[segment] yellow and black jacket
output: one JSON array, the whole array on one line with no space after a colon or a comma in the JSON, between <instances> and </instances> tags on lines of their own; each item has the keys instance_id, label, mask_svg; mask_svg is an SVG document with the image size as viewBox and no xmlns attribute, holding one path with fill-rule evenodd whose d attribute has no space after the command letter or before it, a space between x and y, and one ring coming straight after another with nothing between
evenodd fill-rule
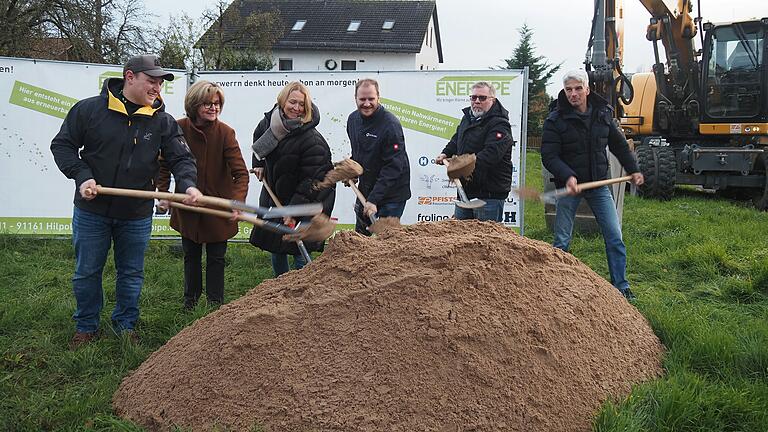
<instances>
[{"instance_id":1,"label":"yellow and black jacket","mask_svg":"<svg viewBox=\"0 0 768 432\"><path fill-rule=\"evenodd\" d=\"M187 188L196 184L196 169L195 160L184 139L182 132L174 118L164 111L164 104L159 97L151 107L145 105L129 115L124 103L115 95L120 95L124 79L112 78L105 81L100 95L81 100L69 111L56 137L52 140L51 149L57 166L69 178L74 179L76 184L74 202L77 208L104 216L120 219L137 219L150 216L153 210L153 201L149 200L112 196L99 196L90 201L83 200L78 190L80 184L92 178L101 186L155 191L154 181L159 169L158 160L161 156L174 175L177 191L184 192Z\"/></svg>"}]
</instances>

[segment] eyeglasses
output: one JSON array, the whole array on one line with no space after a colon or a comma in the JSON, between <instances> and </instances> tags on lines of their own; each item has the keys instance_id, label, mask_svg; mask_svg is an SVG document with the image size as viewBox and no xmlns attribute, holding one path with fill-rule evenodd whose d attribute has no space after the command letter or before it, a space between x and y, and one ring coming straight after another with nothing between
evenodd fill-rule
<instances>
[{"instance_id":1,"label":"eyeglasses","mask_svg":"<svg viewBox=\"0 0 768 432\"><path fill-rule=\"evenodd\" d=\"M218 109L221 107L221 103L219 102L210 102L206 103L203 103L202 106L206 109L211 109L215 108Z\"/></svg>"},{"instance_id":2,"label":"eyeglasses","mask_svg":"<svg viewBox=\"0 0 768 432\"><path fill-rule=\"evenodd\" d=\"M481 102L485 102L488 98L492 98L491 96L481 95L470 95L469 97L471 101L475 101L478 100Z\"/></svg>"}]
</instances>

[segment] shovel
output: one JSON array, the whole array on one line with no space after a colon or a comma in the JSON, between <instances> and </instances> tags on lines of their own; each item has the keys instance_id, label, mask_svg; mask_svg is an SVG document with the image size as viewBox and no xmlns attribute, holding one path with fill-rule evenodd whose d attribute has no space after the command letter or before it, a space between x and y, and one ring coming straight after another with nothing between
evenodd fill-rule
<instances>
[{"instance_id":1,"label":"shovel","mask_svg":"<svg viewBox=\"0 0 768 432\"><path fill-rule=\"evenodd\" d=\"M470 200L466 194L460 181L460 179L456 178L452 178L449 174L449 179L453 182L457 189L460 199L459 201L455 201L455 204L459 207L466 209L474 209L482 207L486 204L486 202L477 198ZM446 158L442 163L448 168L450 164Z\"/></svg>"},{"instance_id":2,"label":"shovel","mask_svg":"<svg viewBox=\"0 0 768 432\"><path fill-rule=\"evenodd\" d=\"M366 198L358 188L354 182L351 179L346 181L349 186L353 191L363 208L367 202ZM375 214L369 216L372 223L369 228L369 231L373 232L376 230L371 229L379 220L378 216Z\"/></svg>"},{"instance_id":3,"label":"shovel","mask_svg":"<svg viewBox=\"0 0 768 432\"><path fill-rule=\"evenodd\" d=\"M526 199L537 199L545 203L551 204L555 203L556 199L569 194L567 188L562 188L542 193L538 193L537 191L525 188L521 188L514 191L519 197ZM622 177L615 178L583 183L578 185L581 191L588 190L608 185L630 181L633 176L624 176Z\"/></svg>"},{"instance_id":4,"label":"shovel","mask_svg":"<svg viewBox=\"0 0 768 432\"><path fill-rule=\"evenodd\" d=\"M313 216L322 212L322 204L317 203L297 205L278 208L269 207L269 208L251 206L243 202L221 198L208 196L202 196L197 200L201 204L254 213L264 219L305 216ZM96 190L99 194L120 196L137 198L165 200L177 202L181 202L188 196L184 194L127 189L105 187L96 185Z\"/></svg>"},{"instance_id":5,"label":"shovel","mask_svg":"<svg viewBox=\"0 0 768 432\"><path fill-rule=\"evenodd\" d=\"M237 217L238 220L248 222L260 228L270 231L285 235L289 235L293 237L305 239L309 241L323 241L328 238L323 235L315 230L310 230L306 226L301 229L294 229L284 225L273 222L263 220L255 216L241 213ZM224 218L231 219L233 215L231 211L218 210L209 208L190 206L172 201L168 204L178 209L217 216Z\"/></svg>"},{"instance_id":6,"label":"shovel","mask_svg":"<svg viewBox=\"0 0 768 432\"><path fill-rule=\"evenodd\" d=\"M312 262L311 257L302 240L296 240L296 244L298 249L303 257L306 263ZM280 201L269 186L266 181L262 180L262 184L265 189L268 193L272 199L272 200L279 208L283 207ZM300 221L297 227L302 223Z\"/></svg>"}]
</instances>

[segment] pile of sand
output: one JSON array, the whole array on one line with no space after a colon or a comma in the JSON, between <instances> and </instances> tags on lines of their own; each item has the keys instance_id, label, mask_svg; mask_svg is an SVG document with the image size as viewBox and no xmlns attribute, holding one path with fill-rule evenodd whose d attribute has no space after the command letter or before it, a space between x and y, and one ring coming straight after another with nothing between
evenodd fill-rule
<instances>
[{"instance_id":1,"label":"pile of sand","mask_svg":"<svg viewBox=\"0 0 768 432\"><path fill-rule=\"evenodd\" d=\"M220 427L249 431L255 424L267 431L588 431L595 412L606 398L627 396L632 384L660 375L663 348L644 319L611 285L572 256L493 223L447 221L433 224L418 224L368 239L350 231L337 234L323 255L304 269L264 282L242 298L205 317L179 333L124 380L113 398L115 412L152 430L178 426L200 431Z\"/></svg>"}]
</instances>

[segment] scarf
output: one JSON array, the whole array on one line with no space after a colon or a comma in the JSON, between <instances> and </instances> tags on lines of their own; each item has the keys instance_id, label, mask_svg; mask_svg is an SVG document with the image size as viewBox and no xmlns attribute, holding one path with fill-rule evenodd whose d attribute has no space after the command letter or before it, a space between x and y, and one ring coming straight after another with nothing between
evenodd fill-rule
<instances>
[{"instance_id":1,"label":"scarf","mask_svg":"<svg viewBox=\"0 0 768 432\"><path fill-rule=\"evenodd\" d=\"M270 119L270 127L253 143L252 148L255 156L257 160L261 161L277 147L278 143L288 135L291 131L296 129L302 125L301 118L291 120L285 119L281 109L277 105L272 111Z\"/></svg>"}]
</instances>

